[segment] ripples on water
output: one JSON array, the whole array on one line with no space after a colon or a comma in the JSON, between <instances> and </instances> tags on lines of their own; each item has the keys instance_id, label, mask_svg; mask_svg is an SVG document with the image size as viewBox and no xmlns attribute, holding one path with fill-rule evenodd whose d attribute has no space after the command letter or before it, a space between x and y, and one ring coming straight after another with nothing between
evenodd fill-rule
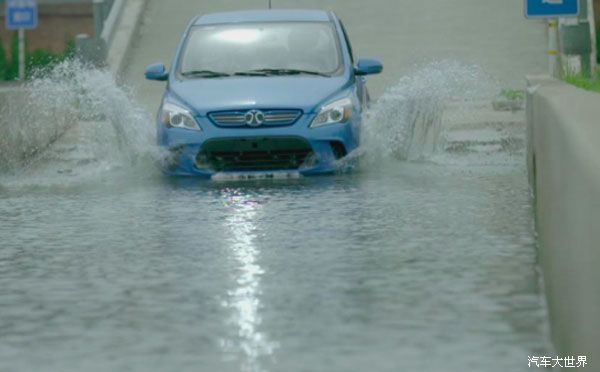
<instances>
[{"instance_id":1,"label":"ripples on water","mask_svg":"<svg viewBox=\"0 0 600 372\"><path fill-rule=\"evenodd\" d=\"M547 354L546 315L538 282L535 245L522 150L523 124L465 127L479 101L491 97L496 86L479 68L445 60L429 65L402 79L376 103L366 119L358 171L350 174L280 181L222 182L162 178L153 164L162 157L153 145L152 117L140 109L130 93L117 87L108 74L70 62L31 84L31 92L44 104L11 111L14 119L23 121L22 135L43 125L63 125L68 118L77 117L82 121L50 147L24 163L16 158L8 171L0 174L0 349L0 370L7 371L186 371L398 371L526 371L527 355Z\"/></svg>"}]
</instances>

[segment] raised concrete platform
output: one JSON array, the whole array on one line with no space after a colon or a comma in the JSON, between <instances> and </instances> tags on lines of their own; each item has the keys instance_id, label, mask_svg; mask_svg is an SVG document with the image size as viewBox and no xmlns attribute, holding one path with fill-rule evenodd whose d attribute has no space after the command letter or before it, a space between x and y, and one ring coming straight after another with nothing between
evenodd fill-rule
<instances>
[{"instance_id":1,"label":"raised concrete platform","mask_svg":"<svg viewBox=\"0 0 600 372\"><path fill-rule=\"evenodd\" d=\"M536 218L541 265L543 270L550 313L553 340L561 355L586 355L590 363L585 370L600 371L600 121L600 94L585 91L548 77L528 77L529 90L527 100L528 134L528 164L532 189L535 197Z\"/></svg>"}]
</instances>

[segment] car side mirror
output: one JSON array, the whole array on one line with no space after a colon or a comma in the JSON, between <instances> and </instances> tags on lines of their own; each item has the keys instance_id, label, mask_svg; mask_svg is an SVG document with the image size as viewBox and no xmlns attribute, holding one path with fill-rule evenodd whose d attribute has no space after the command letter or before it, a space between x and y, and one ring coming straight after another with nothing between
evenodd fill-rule
<instances>
[{"instance_id":1,"label":"car side mirror","mask_svg":"<svg viewBox=\"0 0 600 372\"><path fill-rule=\"evenodd\" d=\"M377 60L373 59L364 58L359 60L355 69L355 74L360 76L365 75L378 74L383 71L383 66L381 62Z\"/></svg>"},{"instance_id":2,"label":"car side mirror","mask_svg":"<svg viewBox=\"0 0 600 372\"><path fill-rule=\"evenodd\" d=\"M145 74L146 79L150 80L161 81L165 81L169 78L169 73L166 68L164 64L160 63L156 63L156 64L149 65L146 69Z\"/></svg>"}]
</instances>

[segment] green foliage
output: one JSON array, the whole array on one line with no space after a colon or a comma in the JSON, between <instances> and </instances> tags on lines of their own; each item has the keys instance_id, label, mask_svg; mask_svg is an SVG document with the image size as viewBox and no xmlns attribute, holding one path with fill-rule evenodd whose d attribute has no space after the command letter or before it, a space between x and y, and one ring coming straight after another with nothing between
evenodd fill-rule
<instances>
[{"instance_id":1,"label":"green foliage","mask_svg":"<svg viewBox=\"0 0 600 372\"><path fill-rule=\"evenodd\" d=\"M514 101L520 101L524 99L525 97L525 92L522 90L507 89L503 89L501 92L501 96L509 100Z\"/></svg>"},{"instance_id":2,"label":"green foliage","mask_svg":"<svg viewBox=\"0 0 600 372\"><path fill-rule=\"evenodd\" d=\"M600 63L600 25L597 30L596 37L597 49L597 61L599 65Z\"/></svg>"},{"instance_id":3,"label":"green foliage","mask_svg":"<svg viewBox=\"0 0 600 372\"><path fill-rule=\"evenodd\" d=\"M62 60L62 55L56 54L43 49L39 49L27 54L27 58L26 56L27 76L29 78L40 70L43 70L54 65Z\"/></svg>"},{"instance_id":4,"label":"green foliage","mask_svg":"<svg viewBox=\"0 0 600 372\"><path fill-rule=\"evenodd\" d=\"M593 81L586 77L581 74L566 74L563 77L564 81L575 86L586 90L593 91L600 93L600 79Z\"/></svg>"},{"instance_id":5,"label":"green foliage","mask_svg":"<svg viewBox=\"0 0 600 372\"><path fill-rule=\"evenodd\" d=\"M65 51L63 54L63 59L67 59L71 58L75 56L75 41L76 40L72 39L68 41L67 44Z\"/></svg>"},{"instance_id":6,"label":"green foliage","mask_svg":"<svg viewBox=\"0 0 600 372\"><path fill-rule=\"evenodd\" d=\"M30 78L35 75L38 71L43 71L73 56L75 51L75 42L72 40L67 43L65 51L61 53L54 53L45 49L39 49L26 53L25 61L27 74L26 78ZM0 44L0 81L5 80L15 80L18 78L19 60L19 52L18 33L14 32L11 41L11 56L10 61L6 59L6 54Z\"/></svg>"},{"instance_id":7,"label":"green foliage","mask_svg":"<svg viewBox=\"0 0 600 372\"><path fill-rule=\"evenodd\" d=\"M14 80L18 78L18 33L14 31L11 40L11 59L6 71L5 80Z\"/></svg>"},{"instance_id":8,"label":"green foliage","mask_svg":"<svg viewBox=\"0 0 600 372\"><path fill-rule=\"evenodd\" d=\"M0 81L4 80L6 76L6 72L8 67L8 64L6 58L6 53L2 42L0 42Z\"/></svg>"}]
</instances>

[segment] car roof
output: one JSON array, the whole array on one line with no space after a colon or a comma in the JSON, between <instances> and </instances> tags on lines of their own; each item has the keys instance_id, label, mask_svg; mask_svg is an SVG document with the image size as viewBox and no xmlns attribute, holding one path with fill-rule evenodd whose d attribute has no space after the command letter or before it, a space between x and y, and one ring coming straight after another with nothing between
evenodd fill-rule
<instances>
[{"instance_id":1,"label":"car roof","mask_svg":"<svg viewBox=\"0 0 600 372\"><path fill-rule=\"evenodd\" d=\"M330 17L328 11L318 10L282 9L267 9L263 10L251 10L215 13L199 16L194 23L194 25L204 25L228 23L261 22L275 22L298 21L330 21Z\"/></svg>"}]
</instances>

